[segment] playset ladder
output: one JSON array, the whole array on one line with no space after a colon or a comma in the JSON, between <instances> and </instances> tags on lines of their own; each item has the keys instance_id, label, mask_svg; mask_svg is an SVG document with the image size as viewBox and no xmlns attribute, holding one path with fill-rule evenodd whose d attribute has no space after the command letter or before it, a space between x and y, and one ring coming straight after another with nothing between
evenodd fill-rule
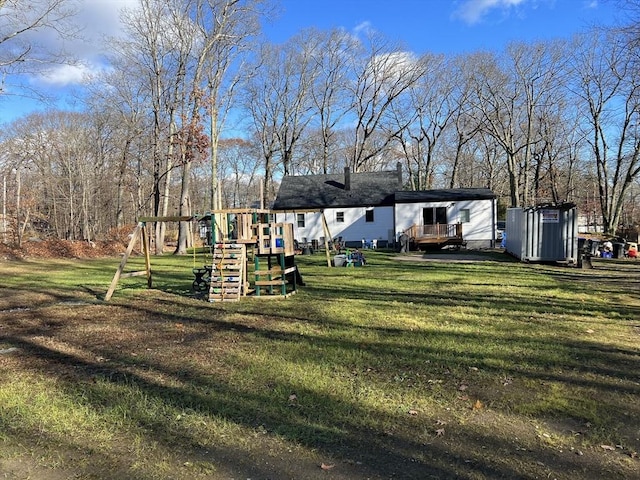
<instances>
[{"instance_id":1,"label":"playset ladder","mask_svg":"<svg viewBox=\"0 0 640 480\"><path fill-rule=\"evenodd\" d=\"M238 301L241 297L247 295L246 247L244 244L234 243L217 243L214 248L210 283L209 290L209 302L230 301Z\"/></svg>"}]
</instances>

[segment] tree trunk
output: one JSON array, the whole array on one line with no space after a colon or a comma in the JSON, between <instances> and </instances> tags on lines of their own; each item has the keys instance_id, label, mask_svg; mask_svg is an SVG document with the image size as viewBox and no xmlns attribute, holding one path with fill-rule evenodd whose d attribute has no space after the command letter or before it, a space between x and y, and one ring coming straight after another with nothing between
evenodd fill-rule
<instances>
[{"instance_id":1,"label":"tree trunk","mask_svg":"<svg viewBox=\"0 0 640 480\"><path fill-rule=\"evenodd\" d=\"M191 216L189 197L191 170L191 161L185 161L183 167L179 212L179 216ZM179 222L179 231L177 247L174 253L179 255L183 255L187 253L187 248L191 245L188 245L189 241L189 232L190 222Z\"/></svg>"}]
</instances>

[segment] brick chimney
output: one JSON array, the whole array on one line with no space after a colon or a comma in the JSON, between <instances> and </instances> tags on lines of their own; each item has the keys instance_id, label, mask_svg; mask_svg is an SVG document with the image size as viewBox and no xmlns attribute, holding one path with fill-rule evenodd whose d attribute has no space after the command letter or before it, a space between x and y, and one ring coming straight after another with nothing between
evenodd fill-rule
<instances>
[{"instance_id":1,"label":"brick chimney","mask_svg":"<svg viewBox=\"0 0 640 480\"><path fill-rule=\"evenodd\" d=\"M397 176L400 187L401 189L403 186L402 165L399 161L397 164Z\"/></svg>"},{"instance_id":2,"label":"brick chimney","mask_svg":"<svg viewBox=\"0 0 640 480\"><path fill-rule=\"evenodd\" d=\"M349 191L351 188L351 178L350 171L349 167L344 167L344 190Z\"/></svg>"}]
</instances>

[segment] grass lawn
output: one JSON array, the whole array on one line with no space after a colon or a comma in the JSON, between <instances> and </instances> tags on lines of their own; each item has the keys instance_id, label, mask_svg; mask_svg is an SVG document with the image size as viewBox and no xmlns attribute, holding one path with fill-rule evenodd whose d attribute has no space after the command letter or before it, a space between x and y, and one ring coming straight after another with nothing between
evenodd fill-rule
<instances>
[{"instance_id":1,"label":"grass lawn","mask_svg":"<svg viewBox=\"0 0 640 480\"><path fill-rule=\"evenodd\" d=\"M501 253L466 256L442 254L435 259L372 251L365 268L328 268L323 254L296 257L306 285L288 299L247 298L235 303L211 303L191 297L192 257L153 257L154 289L147 289L144 277L122 279L109 303L102 300L120 260L29 260L0 262L0 475L12 479L481 479L640 479L640 261L594 260L594 270L518 263ZM135 257L126 270L143 269L143 260Z\"/></svg>"}]
</instances>

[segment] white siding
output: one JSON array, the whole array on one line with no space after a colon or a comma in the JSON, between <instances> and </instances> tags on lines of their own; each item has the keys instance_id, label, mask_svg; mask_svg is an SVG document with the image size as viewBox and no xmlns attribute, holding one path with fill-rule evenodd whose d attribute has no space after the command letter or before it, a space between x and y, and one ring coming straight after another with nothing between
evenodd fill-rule
<instances>
[{"instance_id":1,"label":"white siding","mask_svg":"<svg viewBox=\"0 0 640 480\"><path fill-rule=\"evenodd\" d=\"M375 238L382 241L394 242L400 232L415 224L423 225L423 208L447 207L447 223L454 224L461 221L461 210L469 209L469 222L463 222L463 238L469 248L493 247L495 243L496 214L494 200L468 200L452 202L428 202L395 204L395 207L374 207L374 222L365 222L366 207L342 208L326 208L325 213L331 239L341 237L346 242L360 242L363 238L369 241ZM294 236L299 242L316 240L322 242L325 235L320 211L305 213L305 227L298 227L297 213L278 213L276 217L278 222L292 223L294 227ZM344 222L336 222L338 212L343 212Z\"/></svg>"},{"instance_id":2,"label":"white siding","mask_svg":"<svg viewBox=\"0 0 640 480\"><path fill-rule=\"evenodd\" d=\"M358 242L364 238L368 241L373 239L393 241L393 238L389 238L389 232L393 232L394 224L393 218L394 207L373 207L374 222L366 222L366 207L345 208L325 208L325 215L331 238L341 237L345 242ZM320 240L325 236L320 212L305 213L305 228L298 227L296 213L277 214L277 222L294 223L294 236L297 241L305 241ZM338 212L344 212L344 222L336 222Z\"/></svg>"},{"instance_id":3,"label":"white siding","mask_svg":"<svg viewBox=\"0 0 640 480\"><path fill-rule=\"evenodd\" d=\"M490 247L494 245L495 239L495 215L494 200L468 200L452 202L440 202L404 203L395 205L396 215L396 233L400 232L415 224L422 225L423 221L423 208L446 207L447 211L447 223L452 224L461 222L461 210L469 209L469 223L464 222L462 228L464 241L470 246L477 247Z\"/></svg>"}]
</instances>

